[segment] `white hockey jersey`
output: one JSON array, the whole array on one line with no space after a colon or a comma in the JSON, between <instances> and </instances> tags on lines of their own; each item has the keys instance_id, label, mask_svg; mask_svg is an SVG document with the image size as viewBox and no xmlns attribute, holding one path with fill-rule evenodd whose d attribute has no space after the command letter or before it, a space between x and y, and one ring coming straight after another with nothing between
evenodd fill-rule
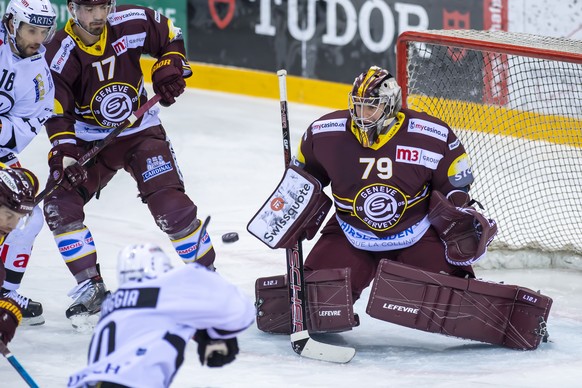
<instances>
[{"instance_id":1,"label":"white hockey jersey","mask_svg":"<svg viewBox=\"0 0 582 388\"><path fill-rule=\"evenodd\" d=\"M1 123L0 136L0 161L9 164L14 157L12 153L20 153L41 130L44 122L53 115L55 88L49 68L45 60L45 48L41 45L38 53L28 58L22 58L12 52L4 23L0 23L0 119Z\"/></svg>"},{"instance_id":2,"label":"white hockey jersey","mask_svg":"<svg viewBox=\"0 0 582 388\"><path fill-rule=\"evenodd\" d=\"M185 347L198 329L207 329L212 338L230 338L237 335L253 323L255 315L253 303L235 286L229 283L218 274L200 265L193 263L172 270L155 279L126 283L103 302L100 320L94 331L88 354L88 366L69 377L68 387L83 387L99 381L112 382L132 387L151 388L168 387L183 360Z\"/></svg>"}]
</instances>

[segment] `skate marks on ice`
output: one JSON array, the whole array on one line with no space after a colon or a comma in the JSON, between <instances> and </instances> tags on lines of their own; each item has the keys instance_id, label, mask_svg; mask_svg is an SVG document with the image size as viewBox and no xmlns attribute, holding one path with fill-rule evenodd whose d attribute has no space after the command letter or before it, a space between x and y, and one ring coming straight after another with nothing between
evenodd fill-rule
<instances>
[{"instance_id":1,"label":"skate marks on ice","mask_svg":"<svg viewBox=\"0 0 582 388\"><path fill-rule=\"evenodd\" d=\"M100 318L100 313L96 314L91 314L83 313L85 314L80 314L70 317L70 322L73 328L77 333L84 334L92 334L94 329L98 322Z\"/></svg>"},{"instance_id":2,"label":"skate marks on ice","mask_svg":"<svg viewBox=\"0 0 582 388\"><path fill-rule=\"evenodd\" d=\"M458 387L487 386L510 387L580 387L582 373L582 272L573 270L495 270L478 270L478 276L488 280L522 285L551 296L554 302L548 323L550 342L533 351L517 351L410 329L373 319L365 313L367 293L356 303L355 308L361 319L361 325L348 332L324 336L325 342L356 347L358 353L350 363L338 365L303 358L292 352L287 335L268 335L251 326L239 339L240 352L235 362L217 370L200 367L194 342L187 346L184 365L175 378L172 388L213 387L355 387ZM264 100L187 89L180 102L162 112L164 124L172 140L187 188L203 215L212 214L213 222L209 227L217 252L217 268L221 275L240 286L252 298L255 278L285 273L285 254L269 249L245 232L246 224L274 188L282 176L279 105L278 100ZM59 255L50 231L45 226L36 242L30 264L23 282L23 293L43 303L46 324L35 327L20 327L9 347L41 387L65 387L69 374L85 366L91 333L75 333L64 313L72 300L65 294L75 283ZM115 259L119 249L131 242L152 241L171 252L171 245L152 220L146 206L136 197L137 189L125 172L120 172L102 193L102 199L89 203L87 221L97 245L104 278L108 289L116 289ZM307 125L323 113L322 109L290 104L292 150ZM45 171L48 140L40 136L24 151L23 164L41 175ZM0 367L0 386L27 387L5 361ZM240 238L235 244L225 244L220 240L221 233L238 231ZM247 171L254 171L250 181Z\"/></svg>"}]
</instances>

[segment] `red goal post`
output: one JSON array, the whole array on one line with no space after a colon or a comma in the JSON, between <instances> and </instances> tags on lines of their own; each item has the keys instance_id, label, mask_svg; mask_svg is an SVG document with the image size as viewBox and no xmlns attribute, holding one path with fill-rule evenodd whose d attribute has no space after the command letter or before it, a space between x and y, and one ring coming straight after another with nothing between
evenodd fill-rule
<instances>
[{"instance_id":1,"label":"red goal post","mask_svg":"<svg viewBox=\"0 0 582 388\"><path fill-rule=\"evenodd\" d=\"M472 197L484 204L487 213L499 222L499 233L492 247L515 250L533 249L546 252L565 252L578 257L582 252L582 41L499 31L451 30L407 31L399 36L397 44L397 76L403 92L403 106L429 113L447 122L463 142L471 160L476 180L471 190Z\"/></svg>"}]
</instances>

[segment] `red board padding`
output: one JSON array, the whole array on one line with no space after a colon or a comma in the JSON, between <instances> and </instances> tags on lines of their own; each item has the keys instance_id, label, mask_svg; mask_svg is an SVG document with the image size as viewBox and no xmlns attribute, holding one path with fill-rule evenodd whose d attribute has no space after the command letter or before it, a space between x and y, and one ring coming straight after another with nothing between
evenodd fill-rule
<instances>
[{"instance_id":1,"label":"red board padding","mask_svg":"<svg viewBox=\"0 0 582 388\"><path fill-rule=\"evenodd\" d=\"M472 279L466 279L429 272L388 260L382 260L376 273L366 311L372 317L411 328L494 344L516 349L536 349L542 340L547 340L546 324L553 299L527 288Z\"/></svg>"}]
</instances>

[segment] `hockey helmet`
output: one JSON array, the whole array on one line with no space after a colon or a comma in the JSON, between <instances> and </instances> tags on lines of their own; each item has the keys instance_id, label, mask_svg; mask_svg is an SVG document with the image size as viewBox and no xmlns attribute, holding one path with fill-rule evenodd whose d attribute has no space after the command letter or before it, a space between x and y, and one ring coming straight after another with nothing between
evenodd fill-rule
<instances>
[{"instance_id":1,"label":"hockey helmet","mask_svg":"<svg viewBox=\"0 0 582 388\"><path fill-rule=\"evenodd\" d=\"M34 208L35 196L36 189L38 182L34 176L28 170L18 169L2 168L0 171L0 236L5 236L14 229L24 227L27 223L27 221Z\"/></svg>"},{"instance_id":2,"label":"hockey helmet","mask_svg":"<svg viewBox=\"0 0 582 388\"><path fill-rule=\"evenodd\" d=\"M95 6L102 5L106 4L110 6L111 11L109 12L114 12L116 5L116 0L67 0L67 4L72 3L77 5L90 6Z\"/></svg>"},{"instance_id":3,"label":"hockey helmet","mask_svg":"<svg viewBox=\"0 0 582 388\"><path fill-rule=\"evenodd\" d=\"M56 29L56 14L49 0L11 0L6 8L4 19L5 23L8 21L14 26L13 33L8 33L13 40L22 22L26 23L35 27L47 28L48 32L43 43L49 42L52 38Z\"/></svg>"},{"instance_id":4,"label":"hockey helmet","mask_svg":"<svg viewBox=\"0 0 582 388\"><path fill-rule=\"evenodd\" d=\"M401 89L394 78L388 71L377 66L372 66L365 72L359 75L354 81L352 90L349 94L348 106L352 120L352 131L356 137L364 147L371 147L374 143L380 134L384 133L397 114L400 110L402 105L402 98Z\"/></svg>"},{"instance_id":5,"label":"hockey helmet","mask_svg":"<svg viewBox=\"0 0 582 388\"><path fill-rule=\"evenodd\" d=\"M140 281L144 279L153 279L170 270L172 267L170 259L160 247L150 243L142 244L128 245L119 253L117 261L117 269L119 285L129 281Z\"/></svg>"},{"instance_id":6,"label":"hockey helmet","mask_svg":"<svg viewBox=\"0 0 582 388\"><path fill-rule=\"evenodd\" d=\"M36 189L38 186L38 181L34 175L28 170L20 168L2 168L0 171L0 206L4 206L13 211L22 214L30 214L34 207Z\"/></svg>"},{"instance_id":7,"label":"hockey helmet","mask_svg":"<svg viewBox=\"0 0 582 388\"><path fill-rule=\"evenodd\" d=\"M100 5L105 4L109 4L113 6L115 6L115 0L68 0L67 3L71 3L71 2L79 5L92 6Z\"/></svg>"}]
</instances>

